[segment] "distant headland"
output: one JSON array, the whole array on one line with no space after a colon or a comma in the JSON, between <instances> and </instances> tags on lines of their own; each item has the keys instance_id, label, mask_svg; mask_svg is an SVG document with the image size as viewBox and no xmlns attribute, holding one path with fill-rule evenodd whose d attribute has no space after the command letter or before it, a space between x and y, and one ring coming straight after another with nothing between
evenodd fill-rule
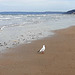
<instances>
[{"instance_id":1,"label":"distant headland","mask_svg":"<svg viewBox=\"0 0 75 75\"><path fill-rule=\"evenodd\" d=\"M68 11L64 14L75 14L75 9L73 10Z\"/></svg>"},{"instance_id":2,"label":"distant headland","mask_svg":"<svg viewBox=\"0 0 75 75\"><path fill-rule=\"evenodd\" d=\"M70 10L66 12L60 12L56 11L58 12L53 11L49 11L41 12L12 12L14 11L10 12L0 12L1 15L21 15L34 14L75 14L75 8L74 10Z\"/></svg>"}]
</instances>

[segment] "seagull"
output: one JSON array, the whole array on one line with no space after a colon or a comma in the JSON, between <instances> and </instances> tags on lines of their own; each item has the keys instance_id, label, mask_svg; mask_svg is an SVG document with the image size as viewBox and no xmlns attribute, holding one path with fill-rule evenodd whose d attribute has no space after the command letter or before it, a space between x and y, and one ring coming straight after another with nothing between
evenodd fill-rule
<instances>
[{"instance_id":1,"label":"seagull","mask_svg":"<svg viewBox=\"0 0 75 75\"><path fill-rule=\"evenodd\" d=\"M42 49L37 52L44 54L45 49L45 45L42 46L44 47L40 48Z\"/></svg>"}]
</instances>

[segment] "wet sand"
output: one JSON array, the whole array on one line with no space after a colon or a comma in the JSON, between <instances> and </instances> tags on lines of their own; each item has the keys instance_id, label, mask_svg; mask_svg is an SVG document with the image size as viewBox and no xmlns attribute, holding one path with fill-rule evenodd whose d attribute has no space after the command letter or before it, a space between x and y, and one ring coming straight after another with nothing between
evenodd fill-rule
<instances>
[{"instance_id":1,"label":"wet sand","mask_svg":"<svg viewBox=\"0 0 75 75\"><path fill-rule=\"evenodd\" d=\"M4 53L0 53L0 75L75 75L75 27L68 27L70 28L60 30L52 31L56 33L54 36L46 38L41 40L35 41L29 44L22 45L16 48L13 48L8 50ZM41 54L37 53L38 49L39 51L44 43L46 45L46 49L44 54Z\"/></svg>"}]
</instances>

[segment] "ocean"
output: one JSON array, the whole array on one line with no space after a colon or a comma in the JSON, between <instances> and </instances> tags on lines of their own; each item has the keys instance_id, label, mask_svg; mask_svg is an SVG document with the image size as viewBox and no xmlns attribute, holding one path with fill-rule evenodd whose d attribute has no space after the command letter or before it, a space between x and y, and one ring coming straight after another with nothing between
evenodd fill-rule
<instances>
[{"instance_id":1,"label":"ocean","mask_svg":"<svg viewBox=\"0 0 75 75\"><path fill-rule=\"evenodd\" d=\"M75 26L75 15L71 14L72 15L68 14L69 15L65 14L41 14L43 13L39 14L38 13L36 14L11 14L7 13L9 14L0 14L0 50L1 52L6 50L6 49L15 47L22 44L26 44L30 43L35 40L41 39L47 37L49 37L55 34L54 33L50 31L55 30L66 28L71 26Z\"/></svg>"}]
</instances>

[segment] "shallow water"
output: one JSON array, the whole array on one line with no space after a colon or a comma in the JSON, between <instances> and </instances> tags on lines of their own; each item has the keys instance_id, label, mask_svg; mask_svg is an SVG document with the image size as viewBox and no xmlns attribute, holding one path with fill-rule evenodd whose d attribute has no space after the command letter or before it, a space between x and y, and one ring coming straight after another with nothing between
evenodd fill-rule
<instances>
[{"instance_id":1,"label":"shallow water","mask_svg":"<svg viewBox=\"0 0 75 75\"><path fill-rule=\"evenodd\" d=\"M75 15L70 15L54 14L43 14L39 15L0 15L0 29L1 27L0 34L0 51L4 50L4 49L13 47L17 46L21 44L27 43L31 43L31 41L40 39L48 36L51 36L55 33L50 32L51 30L55 30L70 27L68 26L72 26L75 25Z\"/></svg>"}]
</instances>

